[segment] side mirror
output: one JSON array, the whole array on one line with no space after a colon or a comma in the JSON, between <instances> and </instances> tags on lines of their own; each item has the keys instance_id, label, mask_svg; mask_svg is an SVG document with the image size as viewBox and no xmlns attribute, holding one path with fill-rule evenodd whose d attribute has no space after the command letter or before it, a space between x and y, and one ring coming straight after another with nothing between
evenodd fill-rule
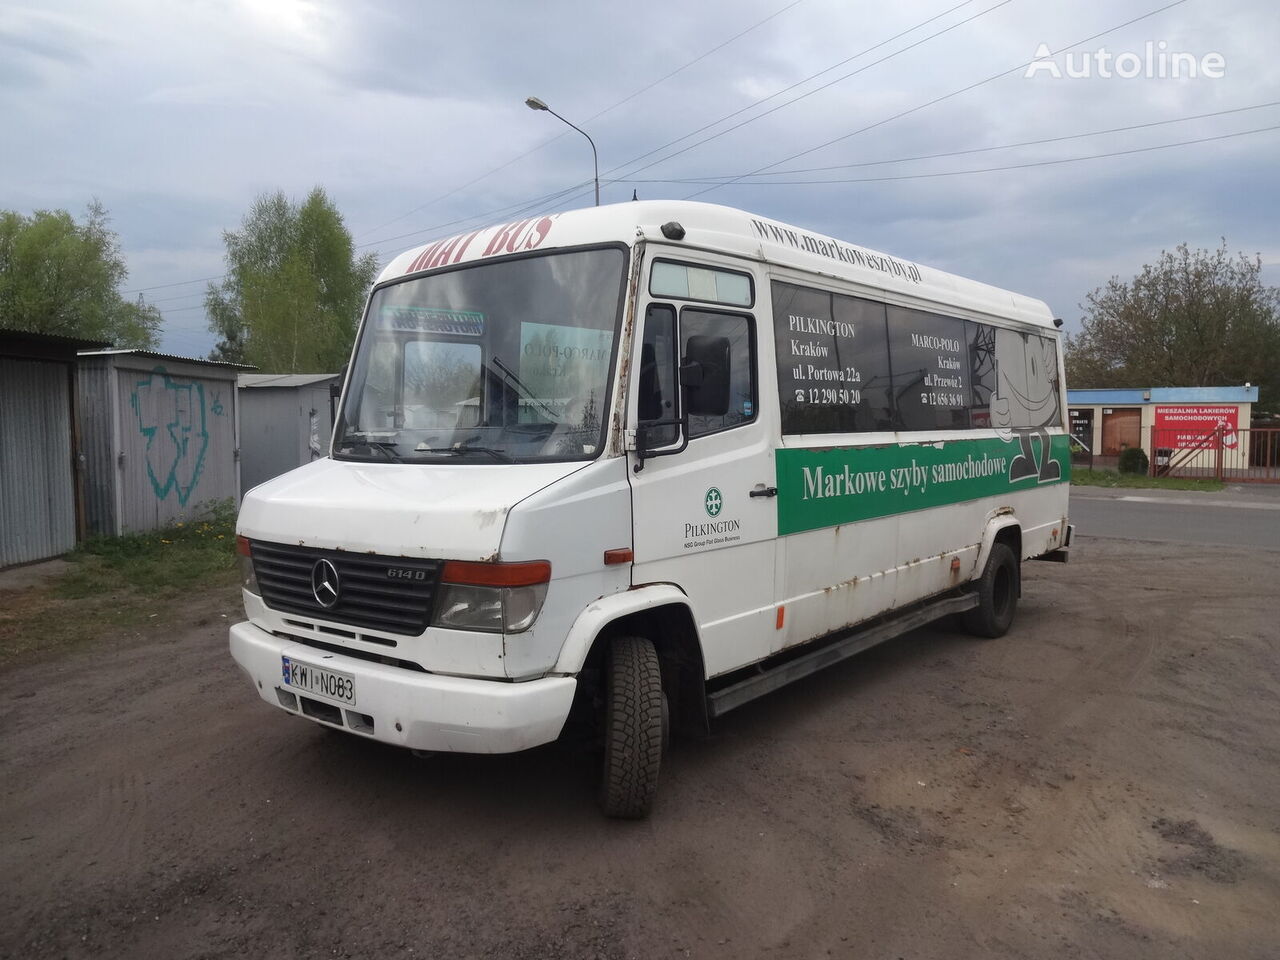
<instances>
[{"instance_id":1,"label":"side mirror","mask_svg":"<svg viewBox=\"0 0 1280 960\"><path fill-rule=\"evenodd\" d=\"M676 371L683 399L679 418L643 420L637 425L635 446L637 461L633 469L637 473L643 469L646 458L678 454L687 448L690 415L723 416L728 412L730 400L730 344L728 338L709 336L691 336L686 345L686 354ZM679 427L680 442L676 447L650 451L651 434L662 430L661 436L674 427ZM642 353L641 378L641 396L643 405L646 385L652 390L652 383L646 381L648 354ZM676 438L673 432L669 442Z\"/></svg>"},{"instance_id":2,"label":"side mirror","mask_svg":"<svg viewBox=\"0 0 1280 960\"><path fill-rule=\"evenodd\" d=\"M686 359L679 365L678 372L679 383L683 387L701 387L704 379L704 369L700 361Z\"/></svg>"},{"instance_id":3,"label":"side mirror","mask_svg":"<svg viewBox=\"0 0 1280 960\"><path fill-rule=\"evenodd\" d=\"M695 335L689 338L686 345L686 354L680 368L680 381L687 397L686 408L690 415L723 416L728 413L730 402L730 341L724 337Z\"/></svg>"}]
</instances>

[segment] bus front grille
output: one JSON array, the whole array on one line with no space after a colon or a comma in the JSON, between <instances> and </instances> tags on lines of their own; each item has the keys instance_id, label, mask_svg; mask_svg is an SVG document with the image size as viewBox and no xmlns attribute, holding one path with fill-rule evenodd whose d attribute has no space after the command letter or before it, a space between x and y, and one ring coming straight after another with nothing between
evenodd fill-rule
<instances>
[{"instance_id":1,"label":"bus front grille","mask_svg":"<svg viewBox=\"0 0 1280 960\"><path fill-rule=\"evenodd\" d=\"M428 624L441 567L441 561L362 554L256 541L251 544L252 560L263 600L270 609L376 630L409 636L421 634Z\"/></svg>"}]
</instances>

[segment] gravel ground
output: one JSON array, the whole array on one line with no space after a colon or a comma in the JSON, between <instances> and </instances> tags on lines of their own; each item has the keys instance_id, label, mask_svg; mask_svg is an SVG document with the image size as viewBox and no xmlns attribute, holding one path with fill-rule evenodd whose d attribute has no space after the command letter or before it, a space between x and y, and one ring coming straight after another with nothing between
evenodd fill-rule
<instances>
[{"instance_id":1,"label":"gravel ground","mask_svg":"<svg viewBox=\"0 0 1280 960\"><path fill-rule=\"evenodd\" d=\"M1280 637L1274 553L1078 538L1071 565L1027 564L1020 618L1004 640L976 641L933 629L919 631L744 708L718 723L710 740L677 743L665 761L655 814L645 823L605 822L593 809L591 759L558 745L510 757L446 757L429 760L324 730L261 704L226 654L227 596L190 600L190 629L161 638L105 641L0 675L0 957L637 957L975 957L1274 958L1280 955Z\"/></svg>"}]
</instances>

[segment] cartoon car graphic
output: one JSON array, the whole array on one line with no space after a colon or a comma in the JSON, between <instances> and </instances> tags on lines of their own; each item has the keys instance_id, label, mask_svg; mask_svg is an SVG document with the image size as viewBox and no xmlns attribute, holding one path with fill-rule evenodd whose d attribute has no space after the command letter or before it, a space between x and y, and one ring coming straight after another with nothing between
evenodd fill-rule
<instances>
[{"instance_id":1,"label":"cartoon car graphic","mask_svg":"<svg viewBox=\"0 0 1280 960\"><path fill-rule=\"evenodd\" d=\"M1020 451L1010 465L1009 481L1014 482L1035 475L1040 483L1060 479L1062 467L1050 456L1050 440L1047 427L1061 422L1057 373L1056 345L1051 339L1001 328L997 330L995 339L996 385L990 404L992 425L1006 443L1018 439ZM1038 450L1032 440L1034 436L1040 439Z\"/></svg>"}]
</instances>

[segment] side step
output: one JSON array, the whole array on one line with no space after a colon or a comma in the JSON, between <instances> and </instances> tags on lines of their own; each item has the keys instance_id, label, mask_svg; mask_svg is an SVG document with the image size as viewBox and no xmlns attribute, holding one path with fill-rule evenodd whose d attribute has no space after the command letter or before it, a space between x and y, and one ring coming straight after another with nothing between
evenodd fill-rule
<instances>
[{"instance_id":1,"label":"side step","mask_svg":"<svg viewBox=\"0 0 1280 960\"><path fill-rule=\"evenodd\" d=\"M835 642L793 659L787 659L772 666L762 664L758 672L708 695L708 713L714 719L741 705L895 637L947 615L966 611L977 606L979 601L976 592L967 592L938 599L879 620L870 626L856 628Z\"/></svg>"}]
</instances>

